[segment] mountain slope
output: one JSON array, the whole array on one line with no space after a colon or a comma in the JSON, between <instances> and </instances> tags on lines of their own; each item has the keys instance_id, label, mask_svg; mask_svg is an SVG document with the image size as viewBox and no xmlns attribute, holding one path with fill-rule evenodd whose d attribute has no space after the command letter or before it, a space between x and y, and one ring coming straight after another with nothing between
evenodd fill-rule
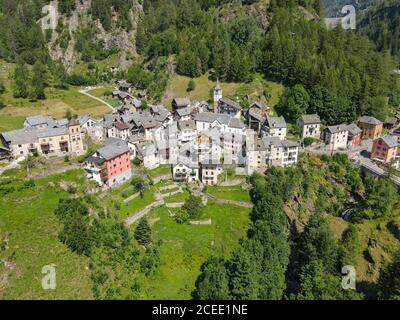
<instances>
[{"instance_id":1,"label":"mountain slope","mask_svg":"<svg viewBox=\"0 0 400 320\"><path fill-rule=\"evenodd\" d=\"M359 27L361 32L369 37L376 45L376 49L380 51L389 50L392 54L398 58L400 57L400 1L385 1L377 5L376 5L363 14L362 18L359 23Z\"/></svg>"}]
</instances>

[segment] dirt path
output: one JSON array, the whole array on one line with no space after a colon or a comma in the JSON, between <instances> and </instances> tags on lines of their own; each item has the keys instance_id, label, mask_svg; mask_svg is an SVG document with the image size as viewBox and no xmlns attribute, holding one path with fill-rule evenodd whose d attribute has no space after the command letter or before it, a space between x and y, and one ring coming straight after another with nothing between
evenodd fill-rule
<instances>
[{"instance_id":1,"label":"dirt path","mask_svg":"<svg viewBox=\"0 0 400 320\"><path fill-rule=\"evenodd\" d=\"M79 90L79 94L80 93L89 97L100 102L108 107L113 111L117 110L112 106L112 105L101 99L97 97L90 94L89 91L94 89L95 88L91 88L89 89L85 89Z\"/></svg>"},{"instance_id":2,"label":"dirt path","mask_svg":"<svg viewBox=\"0 0 400 320\"><path fill-rule=\"evenodd\" d=\"M155 208L165 204L166 203L162 200L159 200L149 205L140 211L125 220L125 224L127 227L135 223L136 222L148 213Z\"/></svg>"}]
</instances>

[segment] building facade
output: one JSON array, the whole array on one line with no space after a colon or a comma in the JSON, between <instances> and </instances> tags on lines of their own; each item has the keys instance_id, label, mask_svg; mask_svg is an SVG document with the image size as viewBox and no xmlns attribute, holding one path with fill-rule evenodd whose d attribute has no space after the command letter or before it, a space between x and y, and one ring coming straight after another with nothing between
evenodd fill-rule
<instances>
[{"instance_id":1,"label":"building facade","mask_svg":"<svg viewBox=\"0 0 400 320\"><path fill-rule=\"evenodd\" d=\"M301 139L308 138L320 139L321 131L321 122L320 117L316 114L311 114L307 115L302 115L297 121L297 125L300 130Z\"/></svg>"},{"instance_id":2,"label":"building facade","mask_svg":"<svg viewBox=\"0 0 400 320\"><path fill-rule=\"evenodd\" d=\"M378 138L382 135L383 127L383 123L379 120L373 117L367 116L362 116L358 121L358 126L362 131L362 138L367 138L372 139L374 140Z\"/></svg>"}]
</instances>

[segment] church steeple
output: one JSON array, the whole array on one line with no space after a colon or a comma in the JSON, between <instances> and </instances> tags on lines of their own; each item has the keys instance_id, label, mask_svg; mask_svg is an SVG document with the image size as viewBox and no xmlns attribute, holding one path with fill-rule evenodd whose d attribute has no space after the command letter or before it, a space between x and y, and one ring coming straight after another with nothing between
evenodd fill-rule
<instances>
[{"instance_id":1,"label":"church steeple","mask_svg":"<svg viewBox=\"0 0 400 320\"><path fill-rule=\"evenodd\" d=\"M218 77L217 80L216 84L214 88L214 112L217 113L218 104L220 100L221 98L222 100L222 89Z\"/></svg>"}]
</instances>

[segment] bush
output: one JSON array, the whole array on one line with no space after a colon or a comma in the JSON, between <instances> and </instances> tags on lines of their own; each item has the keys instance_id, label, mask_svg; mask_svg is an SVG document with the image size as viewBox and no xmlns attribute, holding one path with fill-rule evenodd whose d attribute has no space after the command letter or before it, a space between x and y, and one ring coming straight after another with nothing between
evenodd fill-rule
<instances>
[{"instance_id":1,"label":"bush","mask_svg":"<svg viewBox=\"0 0 400 320\"><path fill-rule=\"evenodd\" d=\"M138 167L139 166L141 165L141 161L136 157L132 162L133 162L134 166Z\"/></svg>"},{"instance_id":2,"label":"bush","mask_svg":"<svg viewBox=\"0 0 400 320\"><path fill-rule=\"evenodd\" d=\"M24 183L24 188L31 188L35 187L35 183L33 179L31 179L27 181Z\"/></svg>"},{"instance_id":3,"label":"bush","mask_svg":"<svg viewBox=\"0 0 400 320\"><path fill-rule=\"evenodd\" d=\"M190 195L182 208L188 214L191 219L200 217L204 207L203 203L201 198L193 195Z\"/></svg>"},{"instance_id":4,"label":"bush","mask_svg":"<svg viewBox=\"0 0 400 320\"><path fill-rule=\"evenodd\" d=\"M188 84L187 91L187 92L191 92L191 91L195 90L196 86L196 84L194 80L192 79L191 79Z\"/></svg>"},{"instance_id":5,"label":"bush","mask_svg":"<svg viewBox=\"0 0 400 320\"><path fill-rule=\"evenodd\" d=\"M174 219L178 224L184 224L188 223L188 222L190 218L188 213L184 210L180 210L175 214Z\"/></svg>"},{"instance_id":6,"label":"bush","mask_svg":"<svg viewBox=\"0 0 400 320\"><path fill-rule=\"evenodd\" d=\"M152 240L151 229L151 228L147 220L148 219L142 218L139 222L134 233L134 236L138 243L144 246L146 246L150 244Z\"/></svg>"},{"instance_id":7,"label":"bush","mask_svg":"<svg viewBox=\"0 0 400 320\"><path fill-rule=\"evenodd\" d=\"M304 138L303 142L305 147L311 146L313 144L317 141L315 138L309 137L305 137L307 138Z\"/></svg>"}]
</instances>

